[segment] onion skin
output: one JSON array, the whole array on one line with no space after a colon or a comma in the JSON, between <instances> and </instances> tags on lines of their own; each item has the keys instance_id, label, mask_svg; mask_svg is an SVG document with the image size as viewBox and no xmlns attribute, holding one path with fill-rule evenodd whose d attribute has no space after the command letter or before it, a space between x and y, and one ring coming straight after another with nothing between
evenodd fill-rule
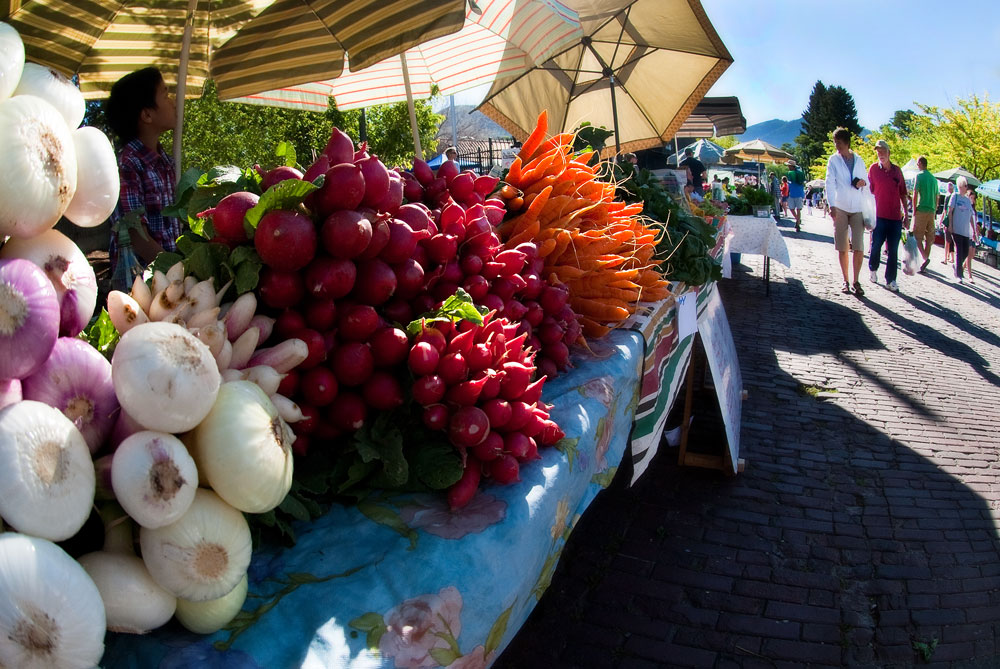
<instances>
[{"instance_id":1,"label":"onion skin","mask_svg":"<svg viewBox=\"0 0 1000 669\"><path fill-rule=\"evenodd\" d=\"M25 60L25 53L23 43L18 33L10 24L0 22L0 100L10 97L20 80Z\"/></svg>"},{"instance_id":2,"label":"onion skin","mask_svg":"<svg viewBox=\"0 0 1000 669\"><path fill-rule=\"evenodd\" d=\"M52 68L32 62L25 62L19 82L12 96L31 95L44 100L58 110L70 130L80 126L85 114L85 103L82 93L67 77Z\"/></svg>"},{"instance_id":3,"label":"onion skin","mask_svg":"<svg viewBox=\"0 0 1000 669\"><path fill-rule=\"evenodd\" d=\"M132 418L147 429L170 433L186 432L197 426L211 409L217 395L221 379L217 364L208 347L181 326L171 323L151 322L136 326L124 334L118 344L112 359L112 379L119 402Z\"/></svg>"},{"instance_id":4,"label":"onion skin","mask_svg":"<svg viewBox=\"0 0 1000 669\"><path fill-rule=\"evenodd\" d=\"M0 410L0 516L20 531L54 541L62 541L75 535L88 519L95 495L96 474L88 448L78 429L58 410L36 401L25 400Z\"/></svg>"},{"instance_id":5,"label":"onion skin","mask_svg":"<svg viewBox=\"0 0 1000 669\"><path fill-rule=\"evenodd\" d=\"M87 326L95 311L98 291L95 273L87 258L75 243L59 231L52 229L30 239L11 239L0 252L0 258L21 258L31 261L43 270L55 289L60 306L60 336L75 337Z\"/></svg>"},{"instance_id":6,"label":"onion skin","mask_svg":"<svg viewBox=\"0 0 1000 669\"><path fill-rule=\"evenodd\" d=\"M114 453L111 470L111 483L117 500L128 514L142 527L156 528L164 526L176 521L187 511L194 499L198 483L198 474L195 463L181 441L171 434L148 431L143 431L130 436L121 443Z\"/></svg>"},{"instance_id":7,"label":"onion skin","mask_svg":"<svg viewBox=\"0 0 1000 669\"><path fill-rule=\"evenodd\" d=\"M86 441L91 453L97 453L105 442L114 426L119 407L112 380L110 363L98 351L82 340L70 337L62 337L57 340L48 359L32 374L22 380L22 391L24 399L37 400L59 410L77 426Z\"/></svg>"},{"instance_id":8,"label":"onion skin","mask_svg":"<svg viewBox=\"0 0 1000 669\"><path fill-rule=\"evenodd\" d=\"M26 238L35 236L53 227L73 199L77 188L77 162L72 135L60 113L48 103L31 95L20 95L0 101L0 155L4 156L5 178L0 180L0 234Z\"/></svg>"},{"instance_id":9,"label":"onion skin","mask_svg":"<svg viewBox=\"0 0 1000 669\"><path fill-rule=\"evenodd\" d=\"M104 606L98 589L82 567L59 547L49 541L15 533L0 534L0 590L4 595L0 600L0 635L4 642L3 660L6 667L97 667L103 654L106 622ZM53 646L42 652L30 641L40 636L54 641Z\"/></svg>"},{"instance_id":10,"label":"onion skin","mask_svg":"<svg viewBox=\"0 0 1000 669\"><path fill-rule=\"evenodd\" d=\"M77 160L77 191L63 215L78 226L87 228L98 226L111 215L117 205L120 193L120 178L114 149L106 135L97 128L86 126L74 130L72 134Z\"/></svg>"},{"instance_id":11,"label":"onion skin","mask_svg":"<svg viewBox=\"0 0 1000 669\"><path fill-rule=\"evenodd\" d=\"M173 595L155 583L141 559L133 555L100 551L81 556L78 561L94 582L104 602L107 630L121 633L144 634L165 624L173 615L176 609L177 600Z\"/></svg>"},{"instance_id":12,"label":"onion skin","mask_svg":"<svg viewBox=\"0 0 1000 669\"><path fill-rule=\"evenodd\" d=\"M199 475L224 500L239 510L251 513L264 513L279 505L291 487L293 469L292 444L294 436L275 406L260 387L249 381L234 381L221 386L214 406L206 417L185 440L198 467Z\"/></svg>"},{"instance_id":13,"label":"onion skin","mask_svg":"<svg viewBox=\"0 0 1000 669\"><path fill-rule=\"evenodd\" d=\"M29 261L21 259L0 260L0 379L21 379L31 374L43 364L51 352L57 338L59 326L59 307L55 289L40 268Z\"/></svg>"},{"instance_id":14,"label":"onion skin","mask_svg":"<svg viewBox=\"0 0 1000 669\"><path fill-rule=\"evenodd\" d=\"M0 381L0 410L23 399L21 383L18 379L10 379Z\"/></svg>"},{"instance_id":15,"label":"onion skin","mask_svg":"<svg viewBox=\"0 0 1000 669\"><path fill-rule=\"evenodd\" d=\"M176 603L176 618L189 631L199 634L211 634L219 630L232 621L242 608L248 592L248 579L245 574L240 583L229 593L220 598L201 602L193 602L179 598Z\"/></svg>"}]
</instances>

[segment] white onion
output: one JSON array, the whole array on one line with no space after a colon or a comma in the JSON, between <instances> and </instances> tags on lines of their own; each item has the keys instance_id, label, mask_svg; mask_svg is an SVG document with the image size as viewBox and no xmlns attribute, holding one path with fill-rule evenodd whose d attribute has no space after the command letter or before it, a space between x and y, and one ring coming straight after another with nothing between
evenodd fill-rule
<instances>
[{"instance_id":1,"label":"white onion","mask_svg":"<svg viewBox=\"0 0 1000 669\"><path fill-rule=\"evenodd\" d=\"M117 500L125 510L140 526L153 528L161 527L177 520L186 512L194 499L198 483L198 473L194 461L181 441L171 434L149 431L142 431L129 437L122 442L114 453L111 472L112 486Z\"/></svg>"},{"instance_id":2,"label":"white onion","mask_svg":"<svg viewBox=\"0 0 1000 669\"><path fill-rule=\"evenodd\" d=\"M0 666L20 669L81 668L97 666L103 653L106 621L103 603L98 589L82 567L59 547L46 540L14 533L0 534Z\"/></svg>"},{"instance_id":3,"label":"white onion","mask_svg":"<svg viewBox=\"0 0 1000 669\"><path fill-rule=\"evenodd\" d=\"M120 179L116 157L111 143L105 134L97 128L86 126L73 130L73 137L78 164L78 180L76 193L63 215L75 224L82 227L94 227L99 225L109 217L118 203L120 192Z\"/></svg>"},{"instance_id":4,"label":"white onion","mask_svg":"<svg viewBox=\"0 0 1000 669\"><path fill-rule=\"evenodd\" d=\"M89 450L79 430L58 410L36 401L24 400L0 410L0 516L20 531L55 541L65 540L78 532L89 517L95 494L95 473Z\"/></svg>"},{"instance_id":5,"label":"white onion","mask_svg":"<svg viewBox=\"0 0 1000 669\"><path fill-rule=\"evenodd\" d=\"M218 393L221 378L215 360L207 347L180 325L160 322L148 322L132 328L121 337L112 359L112 378L120 404L128 414L147 429L171 433L179 433L193 429L210 411Z\"/></svg>"},{"instance_id":6,"label":"white onion","mask_svg":"<svg viewBox=\"0 0 1000 669\"><path fill-rule=\"evenodd\" d=\"M73 337L61 337L56 342L48 359L32 374L22 380L22 392L25 399L40 401L61 411L80 431L86 441L91 453L96 453L103 445L109 435L119 408L111 377L111 366L105 357L83 340Z\"/></svg>"},{"instance_id":7,"label":"white onion","mask_svg":"<svg viewBox=\"0 0 1000 669\"><path fill-rule=\"evenodd\" d=\"M140 528L140 541L142 557L154 581L178 597L194 601L204 601L219 598L232 591L246 574L251 559L251 535L244 515L224 502L214 492L198 488L194 501L188 510L178 521L160 528Z\"/></svg>"},{"instance_id":8,"label":"white onion","mask_svg":"<svg viewBox=\"0 0 1000 669\"><path fill-rule=\"evenodd\" d=\"M290 489L293 471L292 443L294 435L263 390L251 381L234 381L222 385L215 403L208 415L187 438L200 475L222 499L238 509L250 513L265 513L280 504Z\"/></svg>"},{"instance_id":9,"label":"white onion","mask_svg":"<svg viewBox=\"0 0 1000 669\"><path fill-rule=\"evenodd\" d=\"M19 82L12 95L30 95L43 99L59 111L69 129L74 129L80 126L86 111L85 100L80 90L66 76L50 67L26 61Z\"/></svg>"},{"instance_id":10,"label":"white onion","mask_svg":"<svg viewBox=\"0 0 1000 669\"><path fill-rule=\"evenodd\" d=\"M0 260L0 379L20 379L33 373L49 356L57 338L59 325L59 307L55 289L42 270L30 261L21 259Z\"/></svg>"},{"instance_id":11,"label":"white onion","mask_svg":"<svg viewBox=\"0 0 1000 669\"><path fill-rule=\"evenodd\" d=\"M248 591L248 579L245 574L239 584L229 593L220 598L199 602L195 602L177 598L175 615L178 621L189 631L199 634L211 634L221 629L234 619L243 607Z\"/></svg>"},{"instance_id":12,"label":"white onion","mask_svg":"<svg viewBox=\"0 0 1000 669\"><path fill-rule=\"evenodd\" d=\"M5 99L11 95L19 82L25 61L25 53L23 43L17 31L9 24L0 22L0 100Z\"/></svg>"},{"instance_id":13,"label":"white onion","mask_svg":"<svg viewBox=\"0 0 1000 669\"><path fill-rule=\"evenodd\" d=\"M62 336L74 337L85 328L93 316L96 306L98 289L95 273L87 258L78 246L64 234L53 228L29 239L10 239L0 251L0 258L22 258L33 262L43 270L55 289L60 306L60 332Z\"/></svg>"},{"instance_id":14,"label":"white onion","mask_svg":"<svg viewBox=\"0 0 1000 669\"><path fill-rule=\"evenodd\" d=\"M113 632L143 634L166 624L174 613L177 601L173 595L161 587L153 580L141 559L134 555L100 551L80 556L79 562L97 587L104 604L107 629Z\"/></svg>"},{"instance_id":15,"label":"white onion","mask_svg":"<svg viewBox=\"0 0 1000 669\"><path fill-rule=\"evenodd\" d=\"M72 135L60 113L50 104L39 98L27 94L0 100L0 154L4 161L4 178L0 180L0 235L12 235L18 237L31 237L53 227L69 205L75 194L77 185L77 161Z\"/></svg>"}]
</instances>

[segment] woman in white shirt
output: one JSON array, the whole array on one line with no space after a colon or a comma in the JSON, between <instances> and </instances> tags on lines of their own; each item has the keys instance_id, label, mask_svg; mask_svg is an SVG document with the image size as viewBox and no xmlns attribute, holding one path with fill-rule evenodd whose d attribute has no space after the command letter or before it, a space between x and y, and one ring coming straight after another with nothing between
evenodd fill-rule
<instances>
[{"instance_id":1,"label":"woman in white shirt","mask_svg":"<svg viewBox=\"0 0 1000 669\"><path fill-rule=\"evenodd\" d=\"M867 173L863 159L850 149L851 134L847 129L840 127L834 131L834 142L837 150L828 160L826 179L826 196L835 230L835 248L838 254L844 282L842 288L842 293L850 293L852 285L848 273L848 253L853 249L853 290L858 297L865 295L859 280L864 258L864 225L862 209Z\"/></svg>"}]
</instances>

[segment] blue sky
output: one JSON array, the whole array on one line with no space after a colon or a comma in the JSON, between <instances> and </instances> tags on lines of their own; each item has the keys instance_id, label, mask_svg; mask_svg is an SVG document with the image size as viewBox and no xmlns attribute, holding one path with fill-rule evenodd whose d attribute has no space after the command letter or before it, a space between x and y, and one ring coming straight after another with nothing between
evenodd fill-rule
<instances>
[{"instance_id":1,"label":"blue sky","mask_svg":"<svg viewBox=\"0 0 1000 669\"><path fill-rule=\"evenodd\" d=\"M774 118L793 119L805 110L814 81L844 86L854 97L861 125L873 129L888 121L896 109L915 109L913 102L952 107L955 98L990 92L994 101L1000 101L1000 22L996 11L1000 6L999 0L973 0L957 3L922 0L838 0L834 2L815 0L702 0L704 9L735 60L707 95L737 95L748 125Z\"/></svg>"},{"instance_id":2,"label":"blue sky","mask_svg":"<svg viewBox=\"0 0 1000 669\"><path fill-rule=\"evenodd\" d=\"M828 85L842 85L853 95L861 125L873 129L888 121L896 109L916 109L913 101L940 106L953 106L955 98L991 92L993 101L1000 101L1000 0L974 0L952 3L931 0L702 0L702 4L735 61L707 95L738 95L748 125L775 118L788 120L798 117L807 106L809 93L818 78ZM456 95L456 104L478 104L489 88L482 87ZM436 109L447 105L447 100L435 101Z\"/></svg>"}]
</instances>

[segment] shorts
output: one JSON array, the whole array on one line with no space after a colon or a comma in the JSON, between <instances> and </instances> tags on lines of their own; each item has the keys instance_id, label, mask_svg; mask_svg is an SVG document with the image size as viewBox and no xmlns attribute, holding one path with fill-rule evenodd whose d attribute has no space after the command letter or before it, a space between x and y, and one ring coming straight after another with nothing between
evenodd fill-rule
<instances>
[{"instance_id":1,"label":"shorts","mask_svg":"<svg viewBox=\"0 0 1000 669\"><path fill-rule=\"evenodd\" d=\"M934 212L924 212L918 211L913 213L913 226L912 228L913 234L920 244L932 243L935 235L935 219Z\"/></svg>"},{"instance_id":2,"label":"shorts","mask_svg":"<svg viewBox=\"0 0 1000 669\"><path fill-rule=\"evenodd\" d=\"M846 212L838 208L836 212L834 221L835 233L835 249L839 252L846 252L851 250L851 243L853 243L853 250L858 253L864 252L864 220L861 212Z\"/></svg>"},{"instance_id":3,"label":"shorts","mask_svg":"<svg viewBox=\"0 0 1000 669\"><path fill-rule=\"evenodd\" d=\"M803 205L803 198L790 196L788 200L787 206L791 209L802 209Z\"/></svg>"}]
</instances>

